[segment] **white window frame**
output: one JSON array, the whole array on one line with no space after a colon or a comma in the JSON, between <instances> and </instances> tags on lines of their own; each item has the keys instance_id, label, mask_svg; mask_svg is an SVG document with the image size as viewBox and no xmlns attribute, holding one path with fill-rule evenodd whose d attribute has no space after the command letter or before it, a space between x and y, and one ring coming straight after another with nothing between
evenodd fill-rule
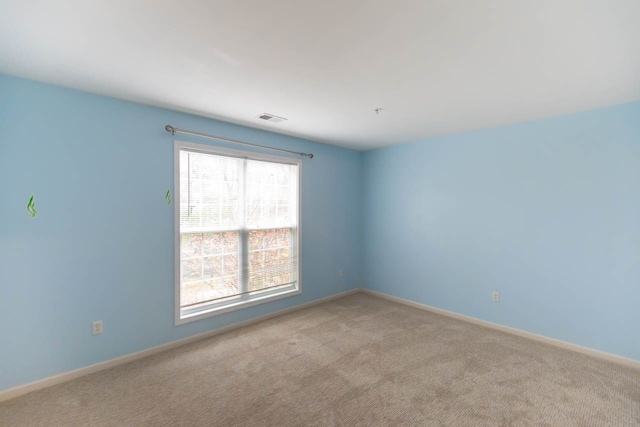
<instances>
[{"instance_id":1,"label":"white window frame","mask_svg":"<svg viewBox=\"0 0 640 427\"><path fill-rule=\"evenodd\" d=\"M175 324L180 325L272 301L297 295L302 293L302 275L301 271L302 263L301 237L302 233L301 228L302 182L302 163L300 159L287 157L270 155L249 151L229 149L210 145L192 143L175 140L174 145L174 254L175 259L174 268L174 302ZM296 165L298 170L297 219L296 235L294 245L297 251L297 285L289 288L266 291L259 296L249 299L240 295L237 299L205 305L193 310L185 310L187 314L183 314L180 302L181 274L181 263L180 254L181 250L180 233L180 153L182 149L200 153L233 157L261 161L266 161Z\"/></svg>"}]
</instances>

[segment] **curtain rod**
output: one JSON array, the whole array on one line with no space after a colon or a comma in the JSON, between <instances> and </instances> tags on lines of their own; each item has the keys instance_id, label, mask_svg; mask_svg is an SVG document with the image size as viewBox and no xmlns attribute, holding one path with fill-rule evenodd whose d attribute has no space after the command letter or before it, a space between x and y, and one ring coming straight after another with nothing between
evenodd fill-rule
<instances>
[{"instance_id":1,"label":"curtain rod","mask_svg":"<svg viewBox=\"0 0 640 427\"><path fill-rule=\"evenodd\" d=\"M303 156L309 157L310 159L314 157L313 154L272 147L256 144L235 140L212 135L210 135L193 131L177 128L170 125L166 125L165 130L175 135L175 133L181 133L191 135L233 143L256 147L285 152L296 154Z\"/></svg>"}]
</instances>

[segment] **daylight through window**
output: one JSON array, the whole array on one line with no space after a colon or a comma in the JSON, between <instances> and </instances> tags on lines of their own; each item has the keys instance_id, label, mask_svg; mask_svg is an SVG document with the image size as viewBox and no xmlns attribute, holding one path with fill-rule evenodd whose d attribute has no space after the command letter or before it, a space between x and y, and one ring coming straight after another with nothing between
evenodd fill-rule
<instances>
[{"instance_id":1,"label":"daylight through window","mask_svg":"<svg viewBox=\"0 0 640 427\"><path fill-rule=\"evenodd\" d=\"M299 292L299 193L298 189L300 164L298 160L238 152L221 152L210 147L176 142L176 151L178 172L176 185L178 202L176 208L178 219L176 266L179 273L176 279L177 321L179 323L266 301Z\"/></svg>"}]
</instances>

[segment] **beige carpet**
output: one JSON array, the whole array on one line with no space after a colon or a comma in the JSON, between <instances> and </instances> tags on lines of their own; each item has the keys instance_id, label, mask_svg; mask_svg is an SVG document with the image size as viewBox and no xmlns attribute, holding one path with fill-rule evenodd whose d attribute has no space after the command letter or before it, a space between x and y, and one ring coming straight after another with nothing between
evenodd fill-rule
<instances>
[{"instance_id":1,"label":"beige carpet","mask_svg":"<svg viewBox=\"0 0 640 427\"><path fill-rule=\"evenodd\" d=\"M640 426L640 371L362 294L356 294L82 378L0 404L0 426L236 426L391 426L402 425L491 426L496 425L549 426Z\"/></svg>"}]
</instances>

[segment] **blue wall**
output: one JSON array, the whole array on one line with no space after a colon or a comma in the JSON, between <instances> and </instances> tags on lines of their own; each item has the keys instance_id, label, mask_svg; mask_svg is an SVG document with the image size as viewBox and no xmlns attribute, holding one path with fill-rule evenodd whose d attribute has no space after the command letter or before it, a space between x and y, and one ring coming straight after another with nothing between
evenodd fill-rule
<instances>
[{"instance_id":1,"label":"blue wall","mask_svg":"<svg viewBox=\"0 0 640 427\"><path fill-rule=\"evenodd\" d=\"M536 122L442 138L362 153L189 115L0 75L0 380L0 390L86 366L360 286L494 322L640 360L640 342L635 336L640 324L640 102ZM163 130L166 124L263 144L315 153L314 160L303 160L303 294L177 327L173 323L173 209L163 201L166 190L173 187L173 137ZM25 204L34 194L39 217L29 218ZM105 334L91 336L91 321L104 320ZM501 303L490 302L493 290L501 291ZM182 140L211 143L201 139L181 136ZM338 278L338 269L345 269L345 278Z\"/></svg>"},{"instance_id":2,"label":"blue wall","mask_svg":"<svg viewBox=\"0 0 640 427\"><path fill-rule=\"evenodd\" d=\"M0 390L86 366L360 286L359 231L362 153L161 109L131 103L7 76L0 75L0 320ZM181 326L174 326L173 209L163 200L167 188L173 189L173 137L164 131L165 124L262 144L315 153L313 160L303 159L302 248L303 294ZM39 216L30 218L25 206L33 193ZM91 322L104 320L104 335L91 336ZM202 139L180 136L181 140L212 143ZM346 275L339 279L337 270L344 269Z\"/></svg>"},{"instance_id":3,"label":"blue wall","mask_svg":"<svg viewBox=\"0 0 640 427\"><path fill-rule=\"evenodd\" d=\"M481 131L367 152L364 156L362 265L364 286L388 294L619 355L640 360L640 140L640 102L556 118ZM491 302L491 291L501 291L501 303Z\"/></svg>"}]
</instances>

